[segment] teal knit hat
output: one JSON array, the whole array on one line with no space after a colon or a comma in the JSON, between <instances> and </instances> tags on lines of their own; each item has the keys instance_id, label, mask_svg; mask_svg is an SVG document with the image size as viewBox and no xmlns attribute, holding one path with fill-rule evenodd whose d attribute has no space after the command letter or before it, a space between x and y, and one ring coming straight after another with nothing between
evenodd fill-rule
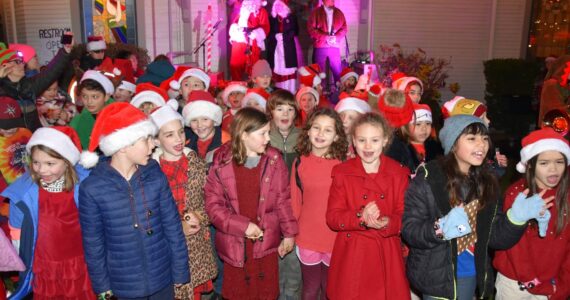
<instances>
[{"instance_id":1,"label":"teal knit hat","mask_svg":"<svg viewBox=\"0 0 570 300\"><path fill-rule=\"evenodd\" d=\"M447 155L448 154L463 130L473 123L480 123L484 125L483 121L479 118L471 115L456 115L446 119L443 127L439 134L440 140L444 149L444 154Z\"/></svg>"},{"instance_id":2,"label":"teal knit hat","mask_svg":"<svg viewBox=\"0 0 570 300\"><path fill-rule=\"evenodd\" d=\"M0 64L2 64L8 61L17 57L17 55L16 51L12 50L11 50L7 47L5 43L0 42Z\"/></svg>"}]
</instances>

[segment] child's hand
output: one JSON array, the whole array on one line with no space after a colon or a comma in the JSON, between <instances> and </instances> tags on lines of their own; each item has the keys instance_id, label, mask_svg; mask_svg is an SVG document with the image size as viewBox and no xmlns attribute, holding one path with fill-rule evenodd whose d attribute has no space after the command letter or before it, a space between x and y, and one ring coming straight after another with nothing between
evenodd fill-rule
<instances>
[{"instance_id":1,"label":"child's hand","mask_svg":"<svg viewBox=\"0 0 570 300\"><path fill-rule=\"evenodd\" d=\"M0 66L0 78L3 78L10 74L13 68L13 65L11 64L9 65L5 63L1 65Z\"/></svg>"},{"instance_id":2,"label":"child's hand","mask_svg":"<svg viewBox=\"0 0 570 300\"><path fill-rule=\"evenodd\" d=\"M284 238L280 244L278 248L278 253L281 258L282 258L287 254L293 250L295 244L295 240L292 236L291 238Z\"/></svg>"},{"instance_id":3,"label":"child's hand","mask_svg":"<svg viewBox=\"0 0 570 300\"><path fill-rule=\"evenodd\" d=\"M518 194L511 208L507 212L508 217L516 223L525 223L532 219L536 219L544 215L546 210L550 208L553 205L552 200L554 200L554 196L551 196L545 199L543 198L545 193L547 190L546 188L539 193L527 198L529 190L527 189Z\"/></svg>"},{"instance_id":4,"label":"child's hand","mask_svg":"<svg viewBox=\"0 0 570 300\"><path fill-rule=\"evenodd\" d=\"M367 227L377 229L382 229L388 226L389 221L389 217L387 216L383 216L378 219L371 222L367 224Z\"/></svg>"},{"instance_id":5,"label":"child's hand","mask_svg":"<svg viewBox=\"0 0 570 300\"><path fill-rule=\"evenodd\" d=\"M507 167L508 163L508 160L506 156L502 154L498 151L496 151L496 156L497 164L501 167Z\"/></svg>"},{"instance_id":6,"label":"child's hand","mask_svg":"<svg viewBox=\"0 0 570 300\"><path fill-rule=\"evenodd\" d=\"M372 201L367 204L363 210L362 215L362 217L364 221L367 225L369 228L368 224L374 223L380 216L380 211L378 207L374 201Z\"/></svg>"}]
</instances>

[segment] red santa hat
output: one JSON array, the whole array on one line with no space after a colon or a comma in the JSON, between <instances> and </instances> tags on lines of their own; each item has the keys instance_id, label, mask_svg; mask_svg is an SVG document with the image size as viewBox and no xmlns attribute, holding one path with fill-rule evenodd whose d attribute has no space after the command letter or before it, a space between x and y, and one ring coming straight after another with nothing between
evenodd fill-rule
<instances>
[{"instance_id":1,"label":"red santa hat","mask_svg":"<svg viewBox=\"0 0 570 300\"><path fill-rule=\"evenodd\" d=\"M406 95L405 98L404 105L401 107L391 106L387 105L385 100L386 92L380 98L378 102L378 106L379 110L382 114L388 121L393 128L398 128L409 123L413 118L414 111L413 104L409 96Z\"/></svg>"},{"instance_id":2,"label":"red santa hat","mask_svg":"<svg viewBox=\"0 0 570 300\"><path fill-rule=\"evenodd\" d=\"M353 71L350 67L347 67L343 69L340 75L341 76L340 80L342 84L343 83L347 80L352 77L355 78L356 81L358 81L359 77L357 73Z\"/></svg>"},{"instance_id":3,"label":"red santa hat","mask_svg":"<svg viewBox=\"0 0 570 300\"><path fill-rule=\"evenodd\" d=\"M131 61L127 59L118 59L120 58L111 59L110 57L106 57L102 62L96 69L105 73L104 74L111 78L121 76L123 81L124 80L131 82L135 82L134 73Z\"/></svg>"},{"instance_id":4,"label":"red santa hat","mask_svg":"<svg viewBox=\"0 0 570 300\"><path fill-rule=\"evenodd\" d=\"M224 103L227 107L231 107L231 105L229 102L229 95L234 92L237 92L245 94L247 93L247 89L246 84L245 82L230 82L226 88L224 90L222 94L222 98L224 102Z\"/></svg>"},{"instance_id":5,"label":"red santa hat","mask_svg":"<svg viewBox=\"0 0 570 300\"><path fill-rule=\"evenodd\" d=\"M168 100L168 96L166 92L160 88L155 86L150 83L142 83L136 86L135 95L131 100L130 104L139 109L143 103L149 102L153 104L157 107L161 107L165 105L167 100Z\"/></svg>"},{"instance_id":6,"label":"red santa hat","mask_svg":"<svg viewBox=\"0 0 570 300\"><path fill-rule=\"evenodd\" d=\"M427 122L433 122L431 109L428 105L424 104L421 104L413 103L413 105L415 116L415 121L413 117L410 123Z\"/></svg>"},{"instance_id":7,"label":"red santa hat","mask_svg":"<svg viewBox=\"0 0 570 300\"><path fill-rule=\"evenodd\" d=\"M80 83L84 81L85 80L89 79L93 80L97 82L102 86L105 91L106 94L111 95L113 94L115 89L113 84L111 80L106 76L101 73L100 71L92 70L87 70L83 75L80 81Z\"/></svg>"},{"instance_id":8,"label":"red santa hat","mask_svg":"<svg viewBox=\"0 0 570 300\"><path fill-rule=\"evenodd\" d=\"M36 56L36 52L34 48L31 46L24 44L9 44L9 49L16 51L17 55L23 59L24 63L28 63L32 58Z\"/></svg>"},{"instance_id":9,"label":"red santa hat","mask_svg":"<svg viewBox=\"0 0 570 300\"><path fill-rule=\"evenodd\" d=\"M170 81L169 85L170 87L171 88L175 90L179 90L183 81L187 78L190 77L195 77L199 79L203 82L205 86L205 90L209 89L210 82L210 78L209 76L206 72L199 68L189 68L191 69L186 69L179 77L176 81Z\"/></svg>"},{"instance_id":10,"label":"red santa hat","mask_svg":"<svg viewBox=\"0 0 570 300\"><path fill-rule=\"evenodd\" d=\"M80 164L87 168L94 167L98 162L99 157L95 152L98 147L105 156L111 156L124 147L134 144L138 139L156 135L157 129L154 123L141 111L128 103L122 102L116 102L108 105L101 111L96 119L91 135L88 151L81 152Z\"/></svg>"},{"instance_id":11,"label":"red santa hat","mask_svg":"<svg viewBox=\"0 0 570 300\"><path fill-rule=\"evenodd\" d=\"M405 76L394 80L392 83L392 88L397 89L403 91L405 91L406 87L411 83L417 83L420 87L420 88L423 93L423 84L421 80L416 77L409 76ZM396 78L398 77L397 75Z\"/></svg>"},{"instance_id":12,"label":"red santa hat","mask_svg":"<svg viewBox=\"0 0 570 300\"><path fill-rule=\"evenodd\" d=\"M297 102L299 105L301 101L301 97L306 94L309 94L313 96L314 98L315 104L316 106L319 102L320 97L319 96L318 91L311 87L306 86L302 86L298 91L295 96Z\"/></svg>"},{"instance_id":13,"label":"red santa hat","mask_svg":"<svg viewBox=\"0 0 570 300\"><path fill-rule=\"evenodd\" d=\"M517 171L525 174L527 162L535 156L543 152L552 150L560 152L566 157L567 165L570 165L570 149L569 142L564 137L553 130L552 128L547 127L532 132L522 139L522 148L520 152L521 161L516 166Z\"/></svg>"},{"instance_id":14,"label":"red santa hat","mask_svg":"<svg viewBox=\"0 0 570 300\"><path fill-rule=\"evenodd\" d=\"M344 111L353 110L359 113L363 114L371 112L371 108L367 101L367 96L366 92L353 92L350 94L344 92L339 95L340 101L335 105L335 110L339 113Z\"/></svg>"},{"instance_id":15,"label":"red santa hat","mask_svg":"<svg viewBox=\"0 0 570 300\"><path fill-rule=\"evenodd\" d=\"M174 120L179 120L183 127L184 125L184 120L182 116L177 112L179 106L177 101L171 98L164 106L156 108L151 112L150 117L159 130L164 125Z\"/></svg>"},{"instance_id":16,"label":"red santa hat","mask_svg":"<svg viewBox=\"0 0 570 300\"><path fill-rule=\"evenodd\" d=\"M119 86L118 85L117 89L122 89L132 92L130 93L135 93L136 89L136 85L134 83L124 80L123 80Z\"/></svg>"},{"instance_id":17,"label":"red santa hat","mask_svg":"<svg viewBox=\"0 0 570 300\"><path fill-rule=\"evenodd\" d=\"M26 145L26 149L29 154L31 154L31 150L33 146L40 145L45 146L55 151L67 160L74 166L79 161L82 149L80 140L78 135L72 127L66 126L53 126L51 127L41 127L35 131Z\"/></svg>"},{"instance_id":18,"label":"red santa hat","mask_svg":"<svg viewBox=\"0 0 570 300\"><path fill-rule=\"evenodd\" d=\"M305 66L298 68L299 81L301 85L312 87L315 87L323 81L321 80L326 77L325 73L322 73L318 64L313 64Z\"/></svg>"},{"instance_id":19,"label":"red santa hat","mask_svg":"<svg viewBox=\"0 0 570 300\"><path fill-rule=\"evenodd\" d=\"M102 36L90 36L86 39L88 39L88 42L86 47L88 52L100 50L105 50L106 48L106 44Z\"/></svg>"},{"instance_id":20,"label":"red santa hat","mask_svg":"<svg viewBox=\"0 0 570 300\"><path fill-rule=\"evenodd\" d=\"M171 89L178 91L180 88L179 83L178 85L178 80L185 71L190 69L190 67L186 66L178 66L174 72L171 77L161 82L160 86L163 90L167 91Z\"/></svg>"},{"instance_id":21,"label":"red santa hat","mask_svg":"<svg viewBox=\"0 0 570 300\"><path fill-rule=\"evenodd\" d=\"M444 119L452 116L459 115L472 115L480 118L487 111L487 107L480 101L471 99L467 99L461 96L455 96L454 98L444 103L442 107L442 112Z\"/></svg>"},{"instance_id":22,"label":"red santa hat","mask_svg":"<svg viewBox=\"0 0 570 300\"><path fill-rule=\"evenodd\" d=\"M194 90L196 91L191 91L188 97L187 103L184 107L182 113L184 120L185 125L189 126L190 122L195 119L201 117L205 117L210 119L214 121L214 126L219 126L222 121L223 113L221 108L216 102L213 96L208 92L200 90Z\"/></svg>"},{"instance_id":23,"label":"red santa hat","mask_svg":"<svg viewBox=\"0 0 570 300\"><path fill-rule=\"evenodd\" d=\"M248 90L246 94L242 100L242 107L246 107L246 105L250 99L252 99L256 101L259 105L265 109L266 107L267 102L270 95L265 89L261 88L253 88Z\"/></svg>"}]
</instances>

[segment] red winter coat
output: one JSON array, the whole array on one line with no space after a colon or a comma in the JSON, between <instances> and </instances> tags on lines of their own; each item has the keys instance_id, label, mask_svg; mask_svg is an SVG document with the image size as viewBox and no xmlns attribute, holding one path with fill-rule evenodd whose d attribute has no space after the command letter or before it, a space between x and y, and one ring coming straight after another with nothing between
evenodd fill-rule
<instances>
[{"instance_id":1,"label":"red winter coat","mask_svg":"<svg viewBox=\"0 0 570 300\"><path fill-rule=\"evenodd\" d=\"M401 221L404 208L404 194L408 185L409 171L392 159L382 155L379 170L374 178L365 172L360 158L355 158L334 167L332 172L333 182L331 186L326 218L328 226L333 230L338 231L332 255L328 278L327 293L329 299L410 299L410 291L404 269L400 237ZM359 225L360 221L356 214L370 201L376 201L381 214L390 218L388 227L380 230L368 229Z\"/></svg>"},{"instance_id":2,"label":"red winter coat","mask_svg":"<svg viewBox=\"0 0 570 300\"><path fill-rule=\"evenodd\" d=\"M528 290L531 294L551 296L549 299L567 299L570 295L570 226L566 226L559 236L556 236L557 217L558 213L555 206L550 208L551 218L548 225L547 235L543 238L539 237L537 226L530 223L518 243L510 249L496 252L493 264L498 271L510 279L517 281L527 282L537 278L543 283L534 288ZM512 205L516 196L526 189L526 180L522 179L510 186L506 193L503 210L507 211ZM544 198L555 195L556 190L550 190L545 193ZM555 278L556 288L556 294L550 280Z\"/></svg>"},{"instance_id":3,"label":"red winter coat","mask_svg":"<svg viewBox=\"0 0 570 300\"><path fill-rule=\"evenodd\" d=\"M310 36L313 41L314 48L326 48L330 47L339 48L343 45L344 39L348 31L345 17L342 11L334 6L333 11L333 23L331 28L331 32L329 32L328 27L327 18L324 6L320 6L310 13L307 23L307 29ZM326 40L330 37L331 33L336 37L336 43L333 45L329 45Z\"/></svg>"},{"instance_id":4,"label":"red winter coat","mask_svg":"<svg viewBox=\"0 0 570 300\"><path fill-rule=\"evenodd\" d=\"M245 232L250 221L247 217L240 215L235 176L232 161L231 145L229 141L220 147L214 156L214 160L209 172L204 190L205 194L205 207L212 224L216 227L217 231L215 241L217 253L224 262L236 267L244 267L244 258ZM292 213L289 187L288 170L278 150L269 146L259 162L261 168L261 188L257 218L258 226L264 229L263 241L255 243L253 248L254 258L261 258L276 251L281 241L281 236L288 237L294 237L298 231L297 222Z\"/></svg>"}]
</instances>

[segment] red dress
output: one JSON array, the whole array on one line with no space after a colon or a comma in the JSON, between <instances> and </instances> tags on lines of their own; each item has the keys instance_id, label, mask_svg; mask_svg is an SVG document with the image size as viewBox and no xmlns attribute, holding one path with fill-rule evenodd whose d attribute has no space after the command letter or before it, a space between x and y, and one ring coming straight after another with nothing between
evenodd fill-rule
<instances>
[{"instance_id":1,"label":"red dress","mask_svg":"<svg viewBox=\"0 0 570 300\"><path fill-rule=\"evenodd\" d=\"M33 266L34 279L33 284L34 299L96 299L88 274L84 256L78 210L73 198L74 192L64 192L50 193L39 187L39 198L38 229Z\"/></svg>"},{"instance_id":2,"label":"red dress","mask_svg":"<svg viewBox=\"0 0 570 300\"><path fill-rule=\"evenodd\" d=\"M275 299L279 296L278 262L277 253L274 252L260 259L253 259L253 245L252 241L248 239L245 244L245 263L243 268L234 267L224 262L224 273L222 294L224 298L231 299L254 299L258 300L265 299ZM254 223L257 223L257 210L259 202L260 190L260 166L250 169L234 164L233 168L235 173L236 183L239 206L239 214L248 218Z\"/></svg>"}]
</instances>

